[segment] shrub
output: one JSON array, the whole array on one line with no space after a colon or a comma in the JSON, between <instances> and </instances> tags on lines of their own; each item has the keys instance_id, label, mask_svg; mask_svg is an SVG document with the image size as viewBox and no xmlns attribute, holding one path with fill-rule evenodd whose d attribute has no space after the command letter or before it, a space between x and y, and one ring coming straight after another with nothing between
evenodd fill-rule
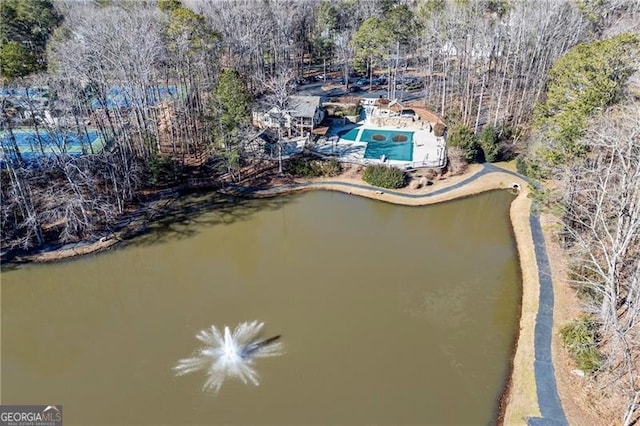
<instances>
[{"instance_id":1,"label":"shrub","mask_svg":"<svg viewBox=\"0 0 640 426\"><path fill-rule=\"evenodd\" d=\"M295 176L306 177L316 177L320 175L317 170L312 167L310 159L304 158L295 158L288 160L285 164L285 168L287 172Z\"/></svg>"},{"instance_id":2,"label":"shrub","mask_svg":"<svg viewBox=\"0 0 640 426\"><path fill-rule=\"evenodd\" d=\"M320 161L320 166L322 170L324 176L335 176L339 174L342 170L341 164L335 159L331 159L327 161Z\"/></svg>"},{"instance_id":3,"label":"shrub","mask_svg":"<svg viewBox=\"0 0 640 426\"><path fill-rule=\"evenodd\" d=\"M399 169L395 167L389 167L380 164L366 167L363 173L363 180L371 185L391 189L402 188L405 184L405 177L403 172Z\"/></svg>"},{"instance_id":4,"label":"shrub","mask_svg":"<svg viewBox=\"0 0 640 426\"><path fill-rule=\"evenodd\" d=\"M450 146L448 149L448 167L452 175L461 174L465 172L468 164L465 159L463 150L459 147Z\"/></svg>"},{"instance_id":5,"label":"shrub","mask_svg":"<svg viewBox=\"0 0 640 426\"><path fill-rule=\"evenodd\" d=\"M504 124L500 126L500 132L499 130L500 138L499 136L500 141L505 142L513 141L518 138L522 129L516 128L509 124Z\"/></svg>"},{"instance_id":6,"label":"shrub","mask_svg":"<svg viewBox=\"0 0 640 426\"><path fill-rule=\"evenodd\" d=\"M544 177L544 173L539 166L539 164L526 156L521 155L516 158L516 168L517 172L525 176L530 177L536 179L540 179Z\"/></svg>"},{"instance_id":7,"label":"shrub","mask_svg":"<svg viewBox=\"0 0 640 426\"><path fill-rule=\"evenodd\" d=\"M437 169L431 169L431 168L423 171L422 176L426 178L428 180L433 180L437 178L440 174L440 171Z\"/></svg>"},{"instance_id":8,"label":"shrub","mask_svg":"<svg viewBox=\"0 0 640 426\"><path fill-rule=\"evenodd\" d=\"M324 160L305 158L294 158L287 161L285 167L290 174L301 177L310 178L324 176L334 176L340 173L341 169L340 163L336 159Z\"/></svg>"},{"instance_id":9,"label":"shrub","mask_svg":"<svg viewBox=\"0 0 640 426\"><path fill-rule=\"evenodd\" d=\"M149 174L149 182L153 185L159 185L171 183L177 179L179 172L179 166L169 157L160 157L154 154L151 157L147 165Z\"/></svg>"},{"instance_id":10,"label":"shrub","mask_svg":"<svg viewBox=\"0 0 640 426\"><path fill-rule=\"evenodd\" d=\"M493 125L487 125L483 127L483 128L478 137L478 142L484 154L485 161L490 162L497 162L500 158L500 148L498 142L498 138L496 130Z\"/></svg>"},{"instance_id":11,"label":"shrub","mask_svg":"<svg viewBox=\"0 0 640 426\"><path fill-rule=\"evenodd\" d=\"M588 373L592 373L598 369L601 365L602 359L597 347L597 324L589 317L584 315L561 328L560 333L562 338L563 344L577 364L578 368Z\"/></svg>"},{"instance_id":12,"label":"shrub","mask_svg":"<svg viewBox=\"0 0 640 426\"><path fill-rule=\"evenodd\" d=\"M182 4L180 0L159 0L158 5L159 9L163 11L170 12L177 9L182 7Z\"/></svg>"},{"instance_id":13,"label":"shrub","mask_svg":"<svg viewBox=\"0 0 640 426\"><path fill-rule=\"evenodd\" d=\"M343 109L342 111L345 116L357 116L360 114L362 107L358 105L359 106L349 106Z\"/></svg>"},{"instance_id":14,"label":"shrub","mask_svg":"<svg viewBox=\"0 0 640 426\"><path fill-rule=\"evenodd\" d=\"M458 147L462 149L464 158L467 163L470 163L478 161L480 152L480 148L473 130L466 126L462 125L455 125L448 133L447 145L454 147Z\"/></svg>"},{"instance_id":15,"label":"shrub","mask_svg":"<svg viewBox=\"0 0 640 426\"><path fill-rule=\"evenodd\" d=\"M516 160L516 168L517 172L525 176L528 176L528 167L526 161L523 156L518 156Z\"/></svg>"},{"instance_id":16,"label":"shrub","mask_svg":"<svg viewBox=\"0 0 640 426\"><path fill-rule=\"evenodd\" d=\"M440 123L436 123L434 127L434 135L438 137L440 137L444 136L444 133L446 129L446 127L444 124Z\"/></svg>"}]
</instances>

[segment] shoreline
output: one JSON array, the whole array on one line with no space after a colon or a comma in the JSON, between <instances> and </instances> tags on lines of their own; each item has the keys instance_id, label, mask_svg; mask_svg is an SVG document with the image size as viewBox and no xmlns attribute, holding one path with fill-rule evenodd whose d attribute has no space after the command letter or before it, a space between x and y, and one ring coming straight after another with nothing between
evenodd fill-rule
<instances>
[{"instance_id":1,"label":"shoreline","mask_svg":"<svg viewBox=\"0 0 640 426\"><path fill-rule=\"evenodd\" d=\"M265 187L251 187L233 186L217 191L224 194L245 196L255 198L268 198L293 193L314 190L329 190L407 206L424 206L458 199L497 189L511 189L516 182L521 188L510 206L510 221L517 248L522 280L522 295L520 303L519 328L514 341L508 377L498 403L497 421L501 424L527 424L530 419L542 419L536 387L536 374L534 370L535 350L536 317L538 313L540 289L538 265L530 221L532 217L529 183L521 176L509 170L492 165L472 165L465 174L447 178L446 182L439 183L417 190L387 190L371 186L352 178L318 179L299 181L289 184L273 183ZM152 216L136 217L120 230L97 241L61 249L37 253L18 258L18 263L43 263L70 260L84 255L97 253L111 248L137 234L153 216L153 212L180 197L158 200L148 205Z\"/></svg>"},{"instance_id":2,"label":"shoreline","mask_svg":"<svg viewBox=\"0 0 640 426\"><path fill-rule=\"evenodd\" d=\"M258 198L265 198L316 189L322 189L359 195L370 198L397 204L414 205L427 205L419 203L410 204L403 202L404 197L431 197L436 193L441 191L449 194L438 197L428 204L447 201L484 192L495 188L483 186L479 188L472 186L450 195L451 187L462 184L468 180L474 180L479 173L488 174L480 164L470 165L466 173L441 180L436 184L417 190L411 190L407 188L391 191L367 185L361 180L348 177L303 179L293 179L291 183L272 182L265 186L255 187L232 185L225 187L199 187L168 190L175 196L163 197L147 202L122 219L122 224L112 231L103 231L100 237L74 243L54 244L40 248L26 250L14 249L7 250L2 256L13 251L18 253L2 260L3 266L61 262L92 254L96 254L109 249L134 237L156 216L156 212L173 201L180 199L183 194L195 191L214 191L225 195ZM345 185L353 185L366 188L353 190L345 189ZM388 198L383 195L393 193L400 196Z\"/></svg>"},{"instance_id":3,"label":"shoreline","mask_svg":"<svg viewBox=\"0 0 640 426\"><path fill-rule=\"evenodd\" d=\"M159 210L180 197L162 198L149 201L125 216L115 230L109 231L103 231L101 237L95 237L90 240L81 241L76 243L58 244L46 246L37 250L27 250L23 252L19 250L8 261L2 260L2 267L33 264L63 262L73 260L80 257L100 253L127 241L142 232Z\"/></svg>"},{"instance_id":4,"label":"shoreline","mask_svg":"<svg viewBox=\"0 0 640 426\"><path fill-rule=\"evenodd\" d=\"M425 206L467 197L492 190L513 188L514 183L520 184L520 189L510 208L511 225L515 239L522 276L522 297L520 303L519 330L514 342L508 377L498 402L497 423L507 425L528 425L529 419L542 418L537 396L534 366L534 335L539 304L538 300L539 296L538 267L530 223L532 201L529 197L529 183L522 177L514 172L491 165L483 165L443 186L437 186L433 190L420 192L394 191L353 183L353 180L336 180L322 179L301 184L281 185L266 189L256 189L232 192L250 195L257 198L266 198L296 192L302 192L312 190L326 190L346 193L395 204L410 206Z\"/></svg>"}]
</instances>

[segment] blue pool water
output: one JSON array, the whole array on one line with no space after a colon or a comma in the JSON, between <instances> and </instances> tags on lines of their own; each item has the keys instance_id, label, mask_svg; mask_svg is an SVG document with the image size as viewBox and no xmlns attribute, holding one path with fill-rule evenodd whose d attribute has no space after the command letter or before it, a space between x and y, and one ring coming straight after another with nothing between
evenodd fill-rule
<instances>
[{"instance_id":1,"label":"blue pool water","mask_svg":"<svg viewBox=\"0 0 640 426\"><path fill-rule=\"evenodd\" d=\"M365 152L364 157L368 159L380 159L384 155L386 159L401 161L413 161L413 132L389 130L369 129L365 129L361 134L360 142L367 142L367 146Z\"/></svg>"},{"instance_id":2,"label":"blue pool water","mask_svg":"<svg viewBox=\"0 0 640 426\"><path fill-rule=\"evenodd\" d=\"M43 131L39 132L40 142L35 131L18 130L14 130L13 133L17 145L23 159L28 160L43 156L42 150L45 155L59 154L65 152L70 155L81 155L86 152L100 152L103 148L103 143L97 131L89 131L81 136L75 133L61 133L51 134ZM5 155L13 156L13 146L9 133L0 134L0 145Z\"/></svg>"},{"instance_id":3,"label":"blue pool water","mask_svg":"<svg viewBox=\"0 0 640 426\"><path fill-rule=\"evenodd\" d=\"M384 155L385 159L401 161L413 161L413 138L414 132L397 130L364 129L359 137L362 127L357 126L349 129L341 129L328 133L329 136L333 135L337 135L340 139L365 143L367 144L364 155L368 159L375 159L379 160Z\"/></svg>"},{"instance_id":4,"label":"blue pool water","mask_svg":"<svg viewBox=\"0 0 640 426\"><path fill-rule=\"evenodd\" d=\"M413 143L380 142L372 142L367 144L364 157L368 159L381 159L382 155L391 160L406 161L413 161Z\"/></svg>"},{"instance_id":5,"label":"blue pool water","mask_svg":"<svg viewBox=\"0 0 640 426\"><path fill-rule=\"evenodd\" d=\"M360 128L359 127L355 127L353 128L345 131L341 131L336 134L342 139L348 140L355 141L360 130Z\"/></svg>"},{"instance_id":6,"label":"blue pool water","mask_svg":"<svg viewBox=\"0 0 640 426\"><path fill-rule=\"evenodd\" d=\"M403 131L390 130L370 129L365 129L362 133L360 140L362 142L392 142L401 143L405 142L412 143L413 141L413 132Z\"/></svg>"}]
</instances>

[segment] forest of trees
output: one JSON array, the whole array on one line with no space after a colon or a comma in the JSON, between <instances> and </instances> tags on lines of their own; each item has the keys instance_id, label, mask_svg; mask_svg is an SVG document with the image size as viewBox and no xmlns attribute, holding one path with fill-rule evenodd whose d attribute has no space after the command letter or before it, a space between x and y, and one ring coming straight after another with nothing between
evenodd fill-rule
<instances>
[{"instance_id":1,"label":"forest of trees","mask_svg":"<svg viewBox=\"0 0 640 426\"><path fill-rule=\"evenodd\" d=\"M194 173L212 178L238 179L244 167L256 160L247 146L255 134L249 125L252 102L283 103L292 90L292 82L332 67L347 77L354 69L371 79L374 73L388 75L390 96L394 96L396 81L410 71L421 78L420 101L447 121L450 143L468 161L499 159L504 151L518 156L518 170L538 180L555 182L557 190L540 195L562 224L560 238L572 261L572 283L580 292L586 318L597 327L588 343L597 353L590 369L603 388L621 395L626 402L618 418L627 425L639 418L640 300L640 146L638 142L640 85L638 81L640 2L628 0L182 0L2 0L0 8L0 70L3 95L0 99L0 129L5 153L1 173L1 249L28 248L85 240L112 226L138 206L144 190L172 186ZM39 134L84 135L95 130L107 144L107 149L95 154L90 145L83 147L84 156L69 155L62 140L58 153L25 158L17 148L13 132L28 126ZM113 107L114 91L123 99Z\"/></svg>"},{"instance_id":2,"label":"forest of trees","mask_svg":"<svg viewBox=\"0 0 640 426\"><path fill-rule=\"evenodd\" d=\"M519 169L534 178L552 181L542 199L558 218L560 239L569 260L570 283L577 291L584 315L562 329L563 338L580 368L598 378L598 385L608 392L613 388L624 401L620 423L627 425L637 423L640 399L640 358L640 143L638 126L640 119L640 33L621 34L576 45L554 64L549 74L544 102L537 103L534 122L528 138L528 149L519 159Z\"/></svg>"}]
</instances>

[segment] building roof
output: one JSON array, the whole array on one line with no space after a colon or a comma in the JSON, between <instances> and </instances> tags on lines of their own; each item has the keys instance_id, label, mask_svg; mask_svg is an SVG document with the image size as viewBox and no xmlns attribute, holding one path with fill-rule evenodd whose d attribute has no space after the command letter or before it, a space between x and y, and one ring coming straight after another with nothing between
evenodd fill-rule
<instances>
[{"instance_id":1,"label":"building roof","mask_svg":"<svg viewBox=\"0 0 640 426\"><path fill-rule=\"evenodd\" d=\"M284 114L279 108L275 106L271 108L265 113L264 114L269 116L273 120L279 120L283 118Z\"/></svg>"},{"instance_id":2,"label":"building roof","mask_svg":"<svg viewBox=\"0 0 640 426\"><path fill-rule=\"evenodd\" d=\"M311 118L315 116L317 109L321 107L321 96L290 96L288 100L289 100L289 110L290 114L294 117L300 117Z\"/></svg>"}]
</instances>

